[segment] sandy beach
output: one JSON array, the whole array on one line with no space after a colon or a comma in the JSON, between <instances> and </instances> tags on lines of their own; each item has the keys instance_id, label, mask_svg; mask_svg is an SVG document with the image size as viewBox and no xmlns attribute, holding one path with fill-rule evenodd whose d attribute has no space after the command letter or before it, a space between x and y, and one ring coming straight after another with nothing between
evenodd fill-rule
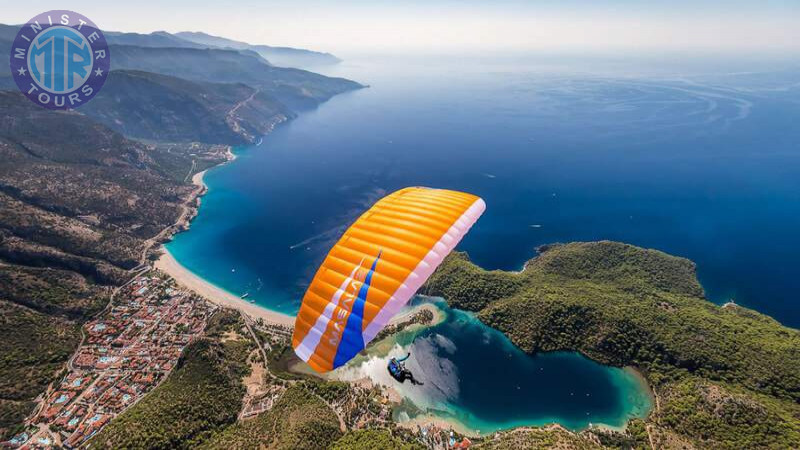
<instances>
[{"instance_id":1,"label":"sandy beach","mask_svg":"<svg viewBox=\"0 0 800 450\"><path fill-rule=\"evenodd\" d=\"M219 305L237 309L256 319L260 318L269 323L293 327L295 318L289 315L270 310L244 300L206 281L179 264L166 248L162 247L163 253L155 264L156 268L163 271L171 276L181 285L194 291L210 301Z\"/></svg>"},{"instance_id":2,"label":"sandy beach","mask_svg":"<svg viewBox=\"0 0 800 450\"><path fill-rule=\"evenodd\" d=\"M204 182L204 176L207 171L208 170L204 170L193 174L191 181L193 185L203 189L200 194L201 196L203 192L207 187ZM231 146L228 146L226 151L227 161L224 161L221 165L229 163L235 160L236 156ZM220 167L219 166L214 167Z\"/></svg>"},{"instance_id":3,"label":"sandy beach","mask_svg":"<svg viewBox=\"0 0 800 450\"><path fill-rule=\"evenodd\" d=\"M453 430L465 436L473 438L480 437L481 433L477 430L472 430L468 428L463 424L455 419L439 417L432 415L425 414L403 421L396 422L398 427L405 428L413 431L417 431L419 427L428 428L435 426L442 430Z\"/></svg>"},{"instance_id":4,"label":"sandy beach","mask_svg":"<svg viewBox=\"0 0 800 450\"><path fill-rule=\"evenodd\" d=\"M196 173L192 176L192 185L193 183L196 187L197 186L205 188L205 184L204 183L203 178L206 172L206 170Z\"/></svg>"},{"instance_id":5,"label":"sandy beach","mask_svg":"<svg viewBox=\"0 0 800 450\"><path fill-rule=\"evenodd\" d=\"M430 311L433 315L431 323L425 326L432 326L441 323L445 319L443 312L436 305L429 303L421 303L405 311L398 312L395 316L390 319L389 324L395 325L410 319L418 313L424 310Z\"/></svg>"}]
</instances>

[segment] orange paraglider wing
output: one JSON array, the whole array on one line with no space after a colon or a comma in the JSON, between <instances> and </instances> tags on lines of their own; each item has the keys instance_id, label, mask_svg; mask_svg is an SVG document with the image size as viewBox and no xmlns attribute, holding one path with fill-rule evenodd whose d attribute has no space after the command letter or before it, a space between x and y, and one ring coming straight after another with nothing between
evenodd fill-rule
<instances>
[{"instance_id":1,"label":"orange paraglider wing","mask_svg":"<svg viewBox=\"0 0 800 450\"><path fill-rule=\"evenodd\" d=\"M447 190L413 187L397 191L383 198L356 220L329 252L306 291L295 325L293 344L296 354L318 372L326 372L343 365L363 349L400 309L406 304L442 261L455 247L485 210L485 201L471 194Z\"/></svg>"}]
</instances>

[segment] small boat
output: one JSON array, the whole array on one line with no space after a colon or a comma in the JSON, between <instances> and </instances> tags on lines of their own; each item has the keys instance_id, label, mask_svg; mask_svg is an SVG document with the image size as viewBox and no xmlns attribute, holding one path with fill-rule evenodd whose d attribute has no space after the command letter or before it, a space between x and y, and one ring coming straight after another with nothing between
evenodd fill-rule
<instances>
[{"instance_id":1,"label":"small boat","mask_svg":"<svg viewBox=\"0 0 800 450\"><path fill-rule=\"evenodd\" d=\"M244 299L248 297L249 296L249 292L247 293L245 293L240 296L240 298Z\"/></svg>"}]
</instances>

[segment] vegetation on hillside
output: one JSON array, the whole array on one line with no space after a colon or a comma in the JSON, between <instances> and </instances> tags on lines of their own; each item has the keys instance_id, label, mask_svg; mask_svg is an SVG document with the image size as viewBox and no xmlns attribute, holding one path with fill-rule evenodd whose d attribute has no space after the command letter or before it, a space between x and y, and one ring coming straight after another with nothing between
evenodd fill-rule
<instances>
[{"instance_id":1,"label":"vegetation on hillside","mask_svg":"<svg viewBox=\"0 0 800 450\"><path fill-rule=\"evenodd\" d=\"M102 91L80 111L128 137L173 142L201 142L213 144L241 145L253 142L270 131L275 125L295 116L281 103L267 94L242 84L227 84L189 81L175 77L140 71L115 70L111 72Z\"/></svg>"},{"instance_id":2,"label":"vegetation on hillside","mask_svg":"<svg viewBox=\"0 0 800 450\"><path fill-rule=\"evenodd\" d=\"M106 304L109 290L90 283L82 276L74 272L54 269L6 265L0 265L0 283L3 287L0 294L4 300L31 308L42 313L60 315L71 318L79 318L99 312Z\"/></svg>"},{"instance_id":3,"label":"vegetation on hillside","mask_svg":"<svg viewBox=\"0 0 800 450\"><path fill-rule=\"evenodd\" d=\"M5 162L0 168L0 207L4 213L0 217L0 257L24 265L56 267L77 271L102 283L116 283L121 274L114 274L113 267L126 269L136 266L142 250L142 240L151 237L176 221L181 211L181 205L194 188L168 178L150 156L151 150L141 144L131 141L79 114L49 111L36 106L19 93L0 92L0 154ZM192 158L187 151L184 155L185 173L192 167ZM176 146L171 152L178 154L181 150ZM52 142L64 142L56 147Z\"/></svg>"},{"instance_id":4,"label":"vegetation on hillside","mask_svg":"<svg viewBox=\"0 0 800 450\"><path fill-rule=\"evenodd\" d=\"M264 45L254 45L217 36L210 35L202 32L179 32L172 36L194 43L201 44L207 47L220 48L230 48L242 51L250 51L255 52L267 60L273 65L284 67L294 67L301 68L307 66L318 66L338 63L341 60L330 54L303 49L284 47L275 47Z\"/></svg>"},{"instance_id":5,"label":"vegetation on hillside","mask_svg":"<svg viewBox=\"0 0 800 450\"><path fill-rule=\"evenodd\" d=\"M200 170L227 159L226 148L195 144L143 144L134 142L80 114L50 111L36 106L19 93L0 91L0 198L0 307L4 312L4 325L0 330L0 341L4 347L3 356L13 360L0 369L0 392L4 392L0 406L0 438L6 437L11 423L18 425L33 407L32 400L55 378L79 342L79 325L107 304L112 287L129 279L127 270L138 265L148 240L176 222L182 211L182 205L196 189L186 182L191 170ZM27 377L31 380L23 386L19 382Z\"/></svg>"},{"instance_id":6,"label":"vegetation on hillside","mask_svg":"<svg viewBox=\"0 0 800 450\"><path fill-rule=\"evenodd\" d=\"M33 407L32 400L44 390L72 353L80 340L80 332L77 326L66 320L40 313L4 300L0 296L0 382L0 440L19 431L21 422Z\"/></svg>"},{"instance_id":7,"label":"vegetation on hillside","mask_svg":"<svg viewBox=\"0 0 800 450\"><path fill-rule=\"evenodd\" d=\"M286 390L269 411L263 413L251 420L241 421L229 427L201 446L206 449L241 449L262 448L299 450L304 449L313 450L326 448L342 434L339 427L339 422L335 414L321 399L302 384L296 384Z\"/></svg>"},{"instance_id":8,"label":"vegetation on hillside","mask_svg":"<svg viewBox=\"0 0 800 450\"><path fill-rule=\"evenodd\" d=\"M651 433L668 441L674 437L707 448L800 447L800 333L754 311L738 306L721 307L707 301L697 280L692 261L611 241L548 246L519 273L487 272L472 264L464 253L451 254L427 283L426 293L443 296L452 306L475 311L483 322L504 332L518 346L531 354L544 351L577 351L597 361L617 366L632 365L642 370L658 395L657 407L648 420L648 426L664 429Z\"/></svg>"},{"instance_id":9,"label":"vegetation on hillside","mask_svg":"<svg viewBox=\"0 0 800 450\"><path fill-rule=\"evenodd\" d=\"M407 450L425 450L424 446L417 442L411 441L392 435L390 431L385 429L369 429L367 430L356 430L348 432L332 444L330 450L367 450L384 449Z\"/></svg>"},{"instance_id":10,"label":"vegetation on hillside","mask_svg":"<svg viewBox=\"0 0 800 450\"><path fill-rule=\"evenodd\" d=\"M598 450L604 448L597 440L585 435L572 433L560 427L550 427L546 428L524 428L498 434L494 439L477 440L471 448L485 450L541 449Z\"/></svg>"},{"instance_id":11,"label":"vegetation on hillside","mask_svg":"<svg viewBox=\"0 0 800 450\"><path fill-rule=\"evenodd\" d=\"M211 317L204 336L186 348L178 366L165 382L117 418L89 442L90 448L167 448L244 449L259 448L282 449L366 449L395 448L409 450L422 448L409 431L396 428L388 421L390 410L378 388L368 389L342 382L321 380L316 378L286 379L274 373L266 373L260 381L260 387L245 395L243 381L248 380L248 390L253 389L251 373L259 373L258 366L262 362L251 334L238 313L230 310L223 310ZM269 401L270 406L255 416L235 421L253 398L258 402ZM275 341L270 345L283 346L289 336L270 334L270 339L264 339L265 328L257 328L256 335L262 342Z\"/></svg>"},{"instance_id":12,"label":"vegetation on hillside","mask_svg":"<svg viewBox=\"0 0 800 450\"><path fill-rule=\"evenodd\" d=\"M33 400L62 372L65 363L73 353L80 341L81 336L79 319L100 311L107 301L108 290L92 284L76 272L47 268L27 267L0 262L0 442L21 430L23 420L34 408Z\"/></svg>"},{"instance_id":13,"label":"vegetation on hillside","mask_svg":"<svg viewBox=\"0 0 800 450\"><path fill-rule=\"evenodd\" d=\"M193 81L220 83L242 83L260 90L293 109L316 106L339 93L361 88L361 84L342 78L328 77L304 70L271 66L266 60L254 52L229 49L207 49L160 47L145 47L130 45L111 45L110 50L114 57L114 68L119 69L144 71L179 77Z\"/></svg>"}]
</instances>

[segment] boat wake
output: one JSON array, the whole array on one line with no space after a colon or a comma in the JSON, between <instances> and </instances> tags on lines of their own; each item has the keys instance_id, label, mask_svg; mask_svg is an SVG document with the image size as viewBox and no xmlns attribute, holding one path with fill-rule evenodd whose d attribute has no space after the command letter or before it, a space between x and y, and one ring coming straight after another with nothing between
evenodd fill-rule
<instances>
[{"instance_id":1,"label":"boat wake","mask_svg":"<svg viewBox=\"0 0 800 450\"><path fill-rule=\"evenodd\" d=\"M289 249L292 250L305 246L319 240L326 239L330 237L340 235L347 226L339 226L319 234L315 235L297 243L289 246Z\"/></svg>"}]
</instances>

